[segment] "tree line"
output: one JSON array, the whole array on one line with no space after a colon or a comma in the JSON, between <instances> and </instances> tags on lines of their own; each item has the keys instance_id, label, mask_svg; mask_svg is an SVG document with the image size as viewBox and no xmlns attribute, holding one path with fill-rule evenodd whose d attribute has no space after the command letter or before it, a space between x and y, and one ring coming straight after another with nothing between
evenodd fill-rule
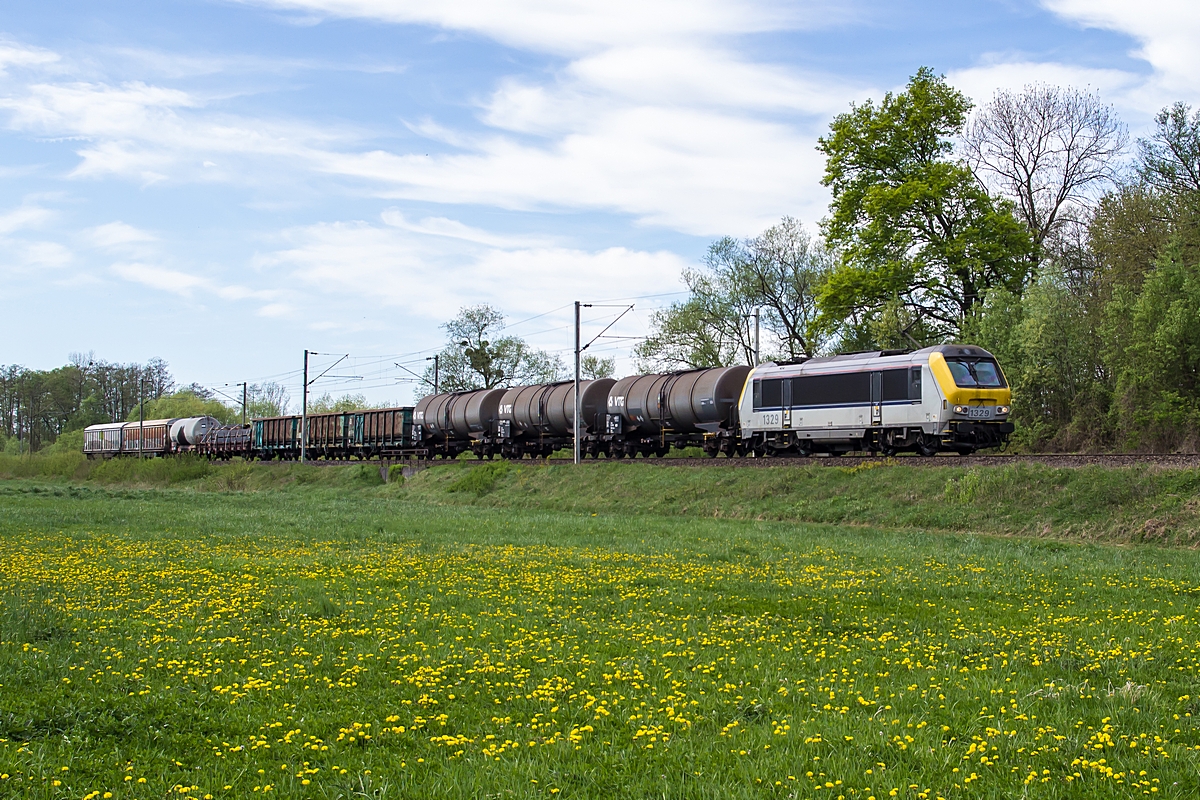
<instances>
[{"instance_id":1,"label":"tree line","mask_svg":"<svg viewBox=\"0 0 1200 800\"><path fill-rule=\"evenodd\" d=\"M145 419L155 419L210 415L229 425L241 421L241 402L229 406L212 390L199 385L177 386L166 362L156 357L144 363L120 364L96 358L94 354L71 353L68 364L51 370L36 370L17 365L0 365L0 451L8 453L34 452L63 439L71 447L82 444L82 429L93 424L137 420L144 407ZM289 402L287 390L274 382L248 386L247 418L285 413Z\"/></svg>"},{"instance_id":2,"label":"tree line","mask_svg":"<svg viewBox=\"0 0 1200 800\"><path fill-rule=\"evenodd\" d=\"M1200 440L1200 113L1179 102L1160 111L1149 134L1133 144L1116 112L1093 91L1037 84L1018 91L1001 91L980 108L928 68L922 68L900 92L855 105L835 119L816 147L825 157L824 184L832 193L829 211L814 234L789 217L751 239L724 238L712 243L700 266L683 273L689 297L654 314L652 334L634 349L641 369L683 369L753 362L752 318L758 313L762 330L762 360L790 360L842 352L926 346L951 341L972 342L997 354L1012 386L1018 443L1037 449L1196 449Z\"/></svg>"}]
</instances>

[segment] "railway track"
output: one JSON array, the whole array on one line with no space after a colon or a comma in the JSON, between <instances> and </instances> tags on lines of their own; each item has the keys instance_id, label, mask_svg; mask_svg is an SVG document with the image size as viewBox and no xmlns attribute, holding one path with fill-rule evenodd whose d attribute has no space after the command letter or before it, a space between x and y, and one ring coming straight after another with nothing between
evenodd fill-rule
<instances>
[{"instance_id":1,"label":"railway track","mask_svg":"<svg viewBox=\"0 0 1200 800\"><path fill-rule=\"evenodd\" d=\"M890 458L875 456L839 456L744 458L661 458L637 459L638 463L645 463L663 466L728 467L818 466L835 467L852 467L869 462L900 466L933 467L992 467L1026 463L1062 467L1104 466L1111 467L1146 465L1168 468L1200 468L1200 454L1046 454L980 455L964 456L945 454L932 457L905 454ZM571 463L571 459L549 459L549 463ZM589 459L585 463L598 463Z\"/></svg>"},{"instance_id":2,"label":"railway track","mask_svg":"<svg viewBox=\"0 0 1200 800\"><path fill-rule=\"evenodd\" d=\"M645 464L665 467L726 468L762 468L792 466L854 467L869 462L887 465L921 467L992 467L1026 463L1067 468L1092 466L1121 467L1146 465L1174 469L1200 469L1200 454L1004 454L961 456L947 453L932 457L903 454L889 459L879 456L839 456L744 458L710 458L678 457L622 459L584 459L583 465L608 463ZM401 464L421 467L449 463L441 460L417 461L376 461L309 461L316 466L330 466L356 464ZM573 463L570 458L523 460L515 463L561 465ZM472 464L483 463L472 458L461 463Z\"/></svg>"}]
</instances>

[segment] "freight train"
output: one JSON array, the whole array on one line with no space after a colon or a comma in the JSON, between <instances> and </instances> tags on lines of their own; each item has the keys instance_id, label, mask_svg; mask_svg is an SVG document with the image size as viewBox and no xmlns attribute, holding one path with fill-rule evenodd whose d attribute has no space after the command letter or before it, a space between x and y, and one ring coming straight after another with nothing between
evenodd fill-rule
<instances>
[{"instance_id":1,"label":"freight train","mask_svg":"<svg viewBox=\"0 0 1200 800\"><path fill-rule=\"evenodd\" d=\"M993 355L976 346L951 344L910 351L873 351L786 362L580 381L580 447L583 457L633 458L665 455L673 448L700 447L707 456L840 455L851 451L892 455L906 450L930 457L943 450L964 455L1005 444L1014 428L1010 418L1011 391ZM575 383L565 382L430 395L411 407L309 415L304 453L312 459L453 458L470 451L478 458L544 458L561 449L574 447ZM85 435L85 452L91 455L193 451L213 458L298 459L301 454L301 416L255 419L250 426L219 426L210 418L148 421L137 435L138 423L92 426Z\"/></svg>"}]
</instances>

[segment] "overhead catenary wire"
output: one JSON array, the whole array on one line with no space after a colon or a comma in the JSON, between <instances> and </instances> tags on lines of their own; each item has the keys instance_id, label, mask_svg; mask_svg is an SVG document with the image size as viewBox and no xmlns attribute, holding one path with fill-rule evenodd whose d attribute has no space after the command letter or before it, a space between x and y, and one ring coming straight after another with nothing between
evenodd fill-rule
<instances>
[{"instance_id":1,"label":"overhead catenary wire","mask_svg":"<svg viewBox=\"0 0 1200 800\"><path fill-rule=\"evenodd\" d=\"M303 370L296 369L264 374L249 378L247 384L275 383L293 396L320 381L326 393L355 390L370 391L403 385L419 385L428 383L428 379L407 367L428 360L424 355L439 352L443 347L426 347L418 350L387 354L319 353L310 350L310 356L338 356L314 378L306 379ZM607 333L624 317L629 316L644 330L648 329L642 313L633 312L632 306L621 305L622 311L616 314L600 314L580 321L587 324L607 322L602 331L583 347L593 353L603 353L613 356L629 355L634 343L644 340L646 336L625 336ZM565 304L503 325L495 330L507 331L550 316L569 308L571 304ZM670 297L688 293L684 291L673 291L618 298L609 298L587 306L598 308L614 301ZM570 328L569 323L538 329L522 335L526 339L562 333ZM331 374L336 366L347 361L355 375ZM543 349L549 355L558 357L572 351L571 347ZM212 389L227 400L237 403L237 399ZM395 375L398 369L414 377ZM210 388L222 381L212 381L206 385Z\"/></svg>"}]
</instances>

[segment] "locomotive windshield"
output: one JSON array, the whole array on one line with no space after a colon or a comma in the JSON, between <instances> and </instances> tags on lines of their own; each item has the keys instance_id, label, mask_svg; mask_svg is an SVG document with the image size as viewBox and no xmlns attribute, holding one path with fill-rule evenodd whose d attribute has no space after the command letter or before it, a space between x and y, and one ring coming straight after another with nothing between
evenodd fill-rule
<instances>
[{"instance_id":1,"label":"locomotive windshield","mask_svg":"<svg viewBox=\"0 0 1200 800\"><path fill-rule=\"evenodd\" d=\"M1006 384L998 366L994 360L986 359L948 358L946 360L958 387L967 388L1004 388Z\"/></svg>"}]
</instances>

